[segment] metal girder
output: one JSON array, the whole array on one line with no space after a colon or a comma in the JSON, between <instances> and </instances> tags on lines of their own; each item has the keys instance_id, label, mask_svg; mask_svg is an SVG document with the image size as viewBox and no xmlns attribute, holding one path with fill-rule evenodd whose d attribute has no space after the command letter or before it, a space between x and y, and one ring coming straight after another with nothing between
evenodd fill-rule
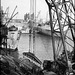
<instances>
[{"instance_id":1,"label":"metal girder","mask_svg":"<svg viewBox=\"0 0 75 75\"><path fill-rule=\"evenodd\" d=\"M65 42L65 38L67 38L73 42L75 42L75 41L74 33L75 35L74 30L75 32L74 28L75 30L74 24L75 26L75 19L73 17L75 14L74 13L75 9L74 11L74 6L71 0L66 1L68 0L60 0L63 2L56 2L56 0L45 0L48 5L49 9L50 22L52 37L52 39L53 51L55 55L55 45L54 34L58 36L57 34L58 33L60 33L60 34L62 41L63 48L65 51L67 65L68 67L68 56L66 47L66 43L71 47L72 47L73 50L73 46L69 43L66 41ZM73 38L71 38L67 36L67 32L70 30L72 37ZM60 18L59 12L63 14L64 15L60 17L63 19L63 20L60 20ZM68 28L64 34L64 30L67 26ZM57 25L58 23L58 27L56 28L55 28ZM55 12L55 17L53 13ZM57 59L55 57L54 55L54 59ZM72 16L69 14L72 13ZM75 47L75 43L74 44L74 49ZM52 17L53 14L54 17ZM52 21L56 20L55 21L55 22ZM63 23L61 22L63 21ZM56 31L57 33L55 33ZM58 30L60 31L57 31Z\"/></svg>"},{"instance_id":2,"label":"metal girder","mask_svg":"<svg viewBox=\"0 0 75 75\"><path fill-rule=\"evenodd\" d=\"M54 56L54 60L56 61L56 57L55 50L55 45L54 34L53 35L54 31L52 19L52 15L51 8L52 7L48 2L47 0L46 1L48 5L49 9L50 22L51 31L52 39L52 43Z\"/></svg>"}]
</instances>

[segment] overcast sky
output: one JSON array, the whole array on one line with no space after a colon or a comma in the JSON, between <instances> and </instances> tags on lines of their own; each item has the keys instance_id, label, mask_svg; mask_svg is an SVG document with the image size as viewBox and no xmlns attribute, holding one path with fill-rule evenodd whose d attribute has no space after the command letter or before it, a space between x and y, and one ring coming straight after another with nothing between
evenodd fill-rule
<instances>
[{"instance_id":1,"label":"overcast sky","mask_svg":"<svg viewBox=\"0 0 75 75\"><path fill-rule=\"evenodd\" d=\"M3 6L4 12L8 6L9 8L9 15L11 15L16 5L17 5L17 9L16 9L15 13L18 12L20 13L16 16L14 17L17 18L24 19L24 15L25 13L29 13L30 11L30 0L1 0L1 6ZM46 3L45 0L36 0L36 16L38 12L41 11L39 17L39 18L43 18L45 20L48 13L48 8Z\"/></svg>"}]
</instances>

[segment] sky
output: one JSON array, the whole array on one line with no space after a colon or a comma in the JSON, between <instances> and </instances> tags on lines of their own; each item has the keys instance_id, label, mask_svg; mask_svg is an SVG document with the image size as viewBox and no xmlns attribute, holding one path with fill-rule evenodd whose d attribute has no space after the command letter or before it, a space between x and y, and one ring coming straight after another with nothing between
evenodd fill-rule
<instances>
[{"instance_id":1,"label":"sky","mask_svg":"<svg viewBox=\"0 0 75 75\"><path fill-rule=\"evenodd\" d=\"M17 4L17 8L15 12L15 13L18 12L18 13L14 18L24 19L24 15L25 13L29 13L30 11L30 0L1 0L1 6L3 6L3 10L5 11L8 6L9 8L9 17L11 15ZM36 0L36 16L40 10L40 13L38 17L40 20L40 18L44 20L46 20L46 19L48 12L48 8L46 3L45 0Z\"/></svg>"}]
</instances>

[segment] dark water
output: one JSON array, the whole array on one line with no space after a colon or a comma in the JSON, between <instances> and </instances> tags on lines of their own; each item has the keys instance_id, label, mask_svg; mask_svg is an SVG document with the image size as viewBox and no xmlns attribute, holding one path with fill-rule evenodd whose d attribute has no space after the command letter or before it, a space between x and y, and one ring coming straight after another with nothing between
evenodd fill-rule
<instances>
[{"instance_id":1,"label":"dark water","mask_svg":"<svg viewBox=\"0 0 75 75\"><path fill-rule=\"evenodd\" d=\"M42 61L46 59L54 60L53 59L53 54L52 45L52 41L51 37L46 35L36 34L35 39L35 48L34 52L37 57ZM21 34L21 35L18 45L19 53L19 57L22 57L23 56L22 53L25 52L29 51L29 34ZM31 52L33 52L33 39L32 41L32 45ZM32 36L32 38L33 38L33 37Z\"/></svg>"}]
</instances>

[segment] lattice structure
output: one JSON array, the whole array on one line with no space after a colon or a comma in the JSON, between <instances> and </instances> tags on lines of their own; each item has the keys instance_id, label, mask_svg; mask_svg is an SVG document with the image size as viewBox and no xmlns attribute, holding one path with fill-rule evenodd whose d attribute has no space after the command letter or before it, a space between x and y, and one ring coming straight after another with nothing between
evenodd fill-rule
<instances>
[{"instance_id":1,"label":"lattice structure","mask_svg":"<svg viewBox=\"0 0 75 75\"><path fill-rule=\"evenodd\" d=\"M75 11L74 0L45 0L47 4L49 9L50 23L52 38L53 49L54 55L54 60L56 61L59 56L61 46L63 46L63 49L65 53L67 65L68 65L68 59L69 61L68 56L67 50L68 51L70 49L70 51L74 51L75 53L75 18L74 20L75 16L75 12L74 14ZM57 48L56 47L55 45L54 34L58 36L58 33L60 35L62 42L60 47L59 49L60 41L61 40L59 40ZM57 52L58 50L57 54L58 53L56 58L56 50ZM69 46L70 48L68 48Z\"/></svg>"}]
</instances>

